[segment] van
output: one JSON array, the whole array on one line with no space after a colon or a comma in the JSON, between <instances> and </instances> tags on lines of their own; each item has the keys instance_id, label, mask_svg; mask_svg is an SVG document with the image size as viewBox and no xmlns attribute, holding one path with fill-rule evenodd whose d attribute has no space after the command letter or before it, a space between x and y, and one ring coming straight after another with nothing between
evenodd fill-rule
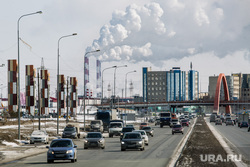
<instances>
[{"instance_id":1,"label":"van","mask_svg":"<svg viewBox=\"0 0 250 167\"><path fill-rule=\"evenodd\" d=\"M210 117L210 122L216 122L217 115L215 114L211 114Z\"/></svg>"},{"instance_id":2,"label":"van","mask_svg":"<svg viewBox=\"0 0 250 167\"><path fill-rule=\"evenodd\" d=\"M92 131L103 132L103 124L102 120L92 120L90 123L91 132Z\"/></svg>"},{"instance_id":3,"label":"van","mask_svg":"<svg viewBox=\"0 0 250 167\"><path fill-rule=\"evenodd\" d=\"M80 138L80 127L78 123L70 123L69 125L68 123L64 129L62 136L62 138Z\"/></svg>"}]
</instances>

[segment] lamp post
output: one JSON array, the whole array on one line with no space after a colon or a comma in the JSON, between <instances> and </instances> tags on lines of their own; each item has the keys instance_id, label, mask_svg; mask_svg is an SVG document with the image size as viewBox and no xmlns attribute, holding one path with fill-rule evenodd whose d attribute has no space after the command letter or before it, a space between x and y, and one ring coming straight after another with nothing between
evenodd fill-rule
<instances>
[{"instance_id":1,"label":"lamp post","mask_svg":"<svg viewBox=\"0 0 250 167\"><path fill-rule=\"evenodd\" d=\"M101 96L102 94L101 99L101 103L104 104L102 103L103 99L103 74L105 70L113 68L116 68L118 66L111 66L113 67L109 67L102 70L102 91ZM103 106L103 105L102 104L102 106ZM103 107L102 108L103 110Z\"/></svg>"},{"instance_id":2,"label":"lamp post","mask_svg":"<svg viewBox=\"0 0 250 167\"><path fill-rule=\"evenodd\" d=\"M86 90L85 85L86 87L85 78L85 58L88 54L96 52L97 52L101 51L98 49L97 50L86 52L84 56L84 93L83 97L84 103L84 109L83 107L84 113L84 132L85 130L85 123L86 125L85 120L86 122L85 115L85 94L86 96L85 88Z\"/></svg>"},{"instance_id":3,"label":"lamp post","mask_svg":"<svg viewBox=\"0 0 250 167\"><path fill-rule=\"evenodd\" d=\"M133 73L136 72L136 70L132 71L126 73L126 75L125 75L125 115L126 115L126 103L128 102L126 101L126 92L127 92L127 76L129 73ZM125 125L126 125L126 119L125 119ZM127 118L127 117L126 118Z\"/></svg>"},{"instance_id":4,"label":"lamp post","mask_svg":"<svg viewBox=\"0 0 250 167\"><path fill-rule=\"evenodd\" d=\"M57 62L57 135L59 135L59 59L60 55L59 48L60 40L63 38L69 37L77 35L77 33L74 33L70 35L62 36L63 37L59 38L58 43L58 47Z\"/></svg>"},{"instance_id":5,"label":"lamp post","mask_svg":"<svg viewBox=\"0 0 250 167\"><path fill-rule=\"evenodd\" d=\"M18 102L17 100L18 106L18 139L21 140L20 131L20 110L21 106L20 101L20 58L19 43L19 23L21 19L22 18L26 16L37 14L42 14L42 11L38 11L38 12L26 14L21 16L18 20L17 25L17 32L18 48L18 79L17 94Z\"/></svg>"},{"instance_id":6,"label":"lamp post","mask_svg":"<svg viewBox=\"0 0 250 167\"><path fill-rule=\"evenodd\" d=\"M123 67L127 67L127 65L122 65L124 66L117 66L115 67L114 76L114 105L115 103L115 99L116 95L115 91L116 85L115 83L116 79L116 69L119 68ZM112 107L113 109L113 104Z\"/></svg>"}]
</instances>

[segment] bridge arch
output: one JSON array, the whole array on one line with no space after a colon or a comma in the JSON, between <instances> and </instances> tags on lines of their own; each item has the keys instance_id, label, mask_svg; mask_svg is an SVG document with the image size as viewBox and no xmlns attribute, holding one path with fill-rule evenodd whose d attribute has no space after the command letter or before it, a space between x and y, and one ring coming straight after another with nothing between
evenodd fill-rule
<instances>
[{"instance_id":1,"label":"bridge arch","mask_svg":"<svg viewBox=\"0 0 250 167\"><path fill-rule=\"evenodd\" d=\"M220 95L221 82L223 82L224 91L225 101L229 101L230 100L229 95L229 94L226 78L224 74L222 73L220 74L219 75L217 82L215 95L214 102L214 107L213 112L216 112L218 115L219 111ZM226 114L231 114L231 110L230 105L228 105L224 108L226 108Z\"/></svg>"}]
</instances>

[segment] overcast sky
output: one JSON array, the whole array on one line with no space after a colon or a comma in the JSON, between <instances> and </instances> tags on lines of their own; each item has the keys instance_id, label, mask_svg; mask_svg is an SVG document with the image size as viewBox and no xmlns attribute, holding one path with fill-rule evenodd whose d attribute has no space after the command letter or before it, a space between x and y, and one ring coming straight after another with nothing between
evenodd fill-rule
<instances>
[{"instance_id":1,"label":"overcast sky","mask_svg":"<svg viewBox=\"0 0 250 167\"><path fill-rule=\"evenodd\" d=\"M83 57L86 52L92 50L98 49L102 51L91 55L90 60L90 87L95 93L96 77L96 71L95 62L98 57L102 62L102 69L116 65L128 65L128 68L118 68L116 72L117 76L116 85L116 94L122 97L122 90L125 86L125 74L130 71L137 70L137 72L128 75L128 81L133 83L134 87L133 94L142 94L142 67L151 67L153 71L162 70L169 70L175 66L180 66L181 70L188 71L192 62L194 70L200 71L201 91L208 91L208 77L212 75L239 73L249 73L250 41L250 0L244 0L205 0L170 0L166 1L160 0L79 0L2 0L0 8L0 20L1 24L0 33L0 64L4 63L6 66L0 68L0 82L4 97L7 97L7 59L17 59L17 21L20 16L42 10L43 14L38 14L21 18L20 24L20 50L21 72L21 91L24 91L25 65L34 65L37 69L40 65L43 57L45 66L50 73L51 96L55 97L57 65L57 44L60 37L74 33L79 35L61 39L60 44L60 74L77 77L79 94L83 94ZM113 88L114 76L114 70L107 70L104 74L104 96L108 96L107 87L109 83ZM128 90L127 95L131 95Z\"/></svg>"}]
</instances>

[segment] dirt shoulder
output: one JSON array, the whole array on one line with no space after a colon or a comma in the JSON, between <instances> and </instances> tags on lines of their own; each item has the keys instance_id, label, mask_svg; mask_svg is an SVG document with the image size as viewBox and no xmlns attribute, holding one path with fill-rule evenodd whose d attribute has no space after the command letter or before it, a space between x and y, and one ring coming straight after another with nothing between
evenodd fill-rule
<instances>
[{"instance_id":1,"label":"dirt shoulder","mask_svg":"<svg viewBox=\"0 0 250 167\"><path fill-rule=\"evenodd\" d=\"M194 167L209 166L228 167L228 166L232 167L237 166L230 159L224 149L220 144L211 131L207 125L203 117L198 117L192 133L179 159L176 164L177 167Z\"/></svg>"}]
</instances>

